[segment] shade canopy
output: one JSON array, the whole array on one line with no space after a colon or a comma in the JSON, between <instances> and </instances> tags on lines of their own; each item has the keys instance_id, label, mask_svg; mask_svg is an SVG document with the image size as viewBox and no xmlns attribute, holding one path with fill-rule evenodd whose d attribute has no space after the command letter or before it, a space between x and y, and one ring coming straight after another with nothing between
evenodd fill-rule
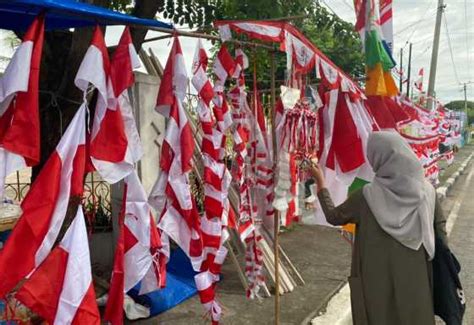
<instances>
[{"instance_id":1,"label":"shade canopy","mask_svg":"<svg viewBox=\"0 0 474 325\"><path fill-rule=\"evenodd\" d=\"M0 29L5 29L18 31L22 31L26 30L36 16L41 12L45 12L46 16L46 30L64 29L80 27L93 26L97 24L104 25L138 25L167 28L172 29L172 25L157 20L143 19L104 8L73 0L0 0Z\"/></svg>"}]
</instances>

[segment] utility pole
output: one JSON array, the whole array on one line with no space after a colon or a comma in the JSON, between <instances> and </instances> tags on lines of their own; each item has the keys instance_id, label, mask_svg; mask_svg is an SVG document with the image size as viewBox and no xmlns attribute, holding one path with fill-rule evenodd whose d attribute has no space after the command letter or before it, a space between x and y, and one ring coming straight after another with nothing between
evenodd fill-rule
<instances>
[{"instance_id":1,"label":"utility pole","mask_svg":"<svg viewBox=\"0 0 474 325\"><path fill-rule=\"evenodd\" d=\"M407 98L410 98L411 79L411 71L412 53L412 43L409 43L409 55L407 79Z\"/></svg>"},{"instance_id":2,"label":"utility pole","mask_svg":"<svg viewBox=\"0 0 474 325\"><path fill-rule=\"evenodd\" d=\"M464 97L464 110L466 117L466 125L464 126L465 130L469 131L470 127L469 126L469 118L467 100L467 85L474 83L474 82L468 81L470 82L466 82L462 83L463 87ZM467 143L469 143L470 138L470 134L469 133L466 139Z\"/></svg>"},{"instance_id":3,"label":"utility pole","mask_svg":"<svg viewBox=\"0 0 474 325\"><path fill-rule=\"evenodd\" d=\"M465 83L463 84L464 98L464 111L466 115L466 117L468 112L467 103L467 83Z\"/></svg>"},{"instance_id":4,"label":"utility pole","mask_svg":"<svg viewBox=\"0 0 474 325\"><path fill-rule=\"evenodd\" d=\"M440 36L442 17L443 12L445 8L444 1L442 0L438 0L438 5L436 21L434 36L432 53L430 69L429 83L428 87L428 91L427 95L428 95L427 105L429 110L431 110L433 106L433 101L435 93L434 94L435 87L436 73L438 57L439 46Z\"/></svg>"},{"instance_id":5,"label":"utility pole","mask_svg":"<svg viewBox=\"0 0 474 325\"><path fill-rule=\"evenodd\" d=\"M400 74L399 87L399 91L401 95L403 92L403 48L401 48L400 51Z\"/></svg>"},{"instance_id":6,"label":"utility pole","mask_svg":"<svg viewBox=\"0 0 474 325\"><path fill-rule=\"evenodd\" d=\"M466 117L468 117L468 113L467 96L467 85L472 84L474 83L474 82L470 81L469 82L465 82L461 85L463 85L464 99L464 111L466 115Z\"/></svg>"}]
</instances>

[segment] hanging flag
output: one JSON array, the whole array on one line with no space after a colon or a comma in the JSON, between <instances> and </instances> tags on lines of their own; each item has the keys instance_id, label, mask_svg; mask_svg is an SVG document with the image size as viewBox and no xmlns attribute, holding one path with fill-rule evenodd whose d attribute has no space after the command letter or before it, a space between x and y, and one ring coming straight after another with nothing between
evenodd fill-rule
<instances>
[{"instance_id":1,"label":"hanging flag","mask_svg":"<svg viewBox=\"0 0 474 325\"><path fill-rule=\"evenodd\" d=\"M44 261L23 285L15 296L22 303L50 324L71 324L75 325L88 324L92 325L101 323L92 278L91 266L86 225L81 205L79 205L75 218L58 246L54 248Z\"/></svg>"},{"instance_id":2,"label":"hanging flag","mask_svg":"<svg viewBox=\"0 0 474 325\"><path fill-rule=\"evenodd\" d=\"M386 42L391 53L393 53L393 17L392 0L380 0L380 23L383 35L383 37Z\"/></svg>"},{"instance_id":3,"label":"hanging flag","mask_svg":"<svg viewBox=\"0 0 474 325\"><path fill-rule=\"evenodd\" d=\"M46 163L31 187L21 206L23 212L4 247L0 252L0 297L5 297L20 281L26 277L43 262L50 252L56 240L64 220L71 197L81 198L83 194L84 171L86 158L85 149L85 136L86 108L84 103L80 108L71 122L55 150Z\"/></svg>"},{"instance_id":4,"label":"hanging flag","mask_svg":"<svg viewBox=\"0 0 474 325\"><path fill-rule=\"evenodd\" d=\"M204 196L204 207L205 213L201 221L201 226L203 242L203 263L199 274L195 275L195 280L201 302L211 316L213 323L218 323L221 316L221 307L215 299L215 287L220 275L220 270L228 251L223 245L228 236L223 219L226 207L227 194L226 185L222 183L226 175L226 166L221 158L220 151L224 136L213 119L209 105L214 93L212 86L206 74L208 58L200 39L196 48L193 65L193 75L192 82L199 95L198 109L199 119L203 135L201 147L204 170L203 176Z\"/></svg>"},{"instance_id":5,"label":"hanging flag","mask_svg":"<svg viewBox=\"0 0 474 325\"><path fill-rule=\"evenodd\" d=\"M99 95L95 109L94 120L91 135L90 153L92 163L103 179L112 184L117 182L125 177L134 169L134 165L141 157L143 152L127 91L134 83L133 69L140 67L138 58L132 43L130 32L128 26L124 31L110 63L107 50L101 29L96 27L91 44L79 69L76 79L82 90L86 91L89 84L97 88Z\"/></svg>"},{"instance_id":6,"label":"hanging flag","mask_svg":"<svg viewBox=\"0 0 474 325\"><path fill-rule=\"evenodd\" d=\"M423 84L424 72L424 68L421 68L418 73L418 77L414 84L417 89L421 92L423 92Z\"/></svg>"},{"instance_id":7,"label":"hanging flag","mask_svg":"<svg viewBox=\"0 0 474 325\"><path fill-rule=\"evenodd\" d=\"M225 82L228 77L232 77L235 73L236 65L234 60L228 50L225 44L222 44L220 49L217 54L216 59L214 63L213 70L217 78L215 82L215 87L220 91L222 91Z\"/></svg>"},{"instance_id":8,"label":"hanging flag","mask_svg":"<svg viewBox=\"0 0 474 325\"><path fill-rule=\"evenodd\" d=\"M186 92L187 82L187 77L182 50L178 38L175 37L171 52L164 70L157 100L156 110L168 118L168 125L162 147L160 165L161 169L159 177L152 190L149 199L150 203L155 209L160 217L158 227L163 231L162 238L166 246L167 236L171 237L189 257L195 271L199 271L202 263L202 243L200 221L195 202L192 196L189 181L189 174L192 169L192 159L195 145L192 131L182 104Z\"/></svg>"},{"instance_id":9,"label":"hanging flag","mask_svg":"<svg viewBox=\"0 0 474 325\"><path fill-rule=\"evenodd\" d=\"M3 200L5 177L17 170L38 164L40 160L40 132L39 109L39 77L44 34L44 18L41 14L33 22L26 33L21 44L18 48L0 80L0 205Z\"/></svg>"},{"instance_id":10,"label":"hanging flag","mask_svg":"<svg viewBox=\"0 0 474 325\"><path fill-rule=\"evenodd\" d=\"M161 245L160 237L148 203L145 191L138 177L136 171L132 171L125 179L124 198L119 223L120 233L115 255L111 284L104 318L114 325L123 323L123 315L124 295L141 281L140 294L145 294L164 287L166 276L166 257L160 253Z\"/></svg>"},{"instance_id":11,"label":"hanging flag","mask_svg":"<svg viewBox=\"0 0 474 325\"><path fill-rule=\"evenodd\" d=\"M395 67L395 62L391 56L389 48L383 37L380 24L380 12L377 0L355 0L356 15L357 19L355 28L360 34L364 44L367 74L366 87L366 95L394 96L398 94L398 90L391 74L391 69Z\"/></svg>"}]
</instances>

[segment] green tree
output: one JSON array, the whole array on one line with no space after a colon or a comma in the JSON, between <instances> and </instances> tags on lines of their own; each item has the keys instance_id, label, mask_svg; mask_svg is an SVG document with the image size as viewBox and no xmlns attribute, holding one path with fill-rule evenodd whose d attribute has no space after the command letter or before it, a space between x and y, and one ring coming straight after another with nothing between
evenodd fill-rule
<instances>
[{"instance_id":1,"label":"green tree","mask_svg":"<svg viewBox=\"0 0 474 325\"><path fill-rule=\"evenodd\" d=\"M246 19L267 20L284 19L288 16L290 22L303 32L302 33L331 60L339 67L350 76L356 79L365 76L364 58L361 50L362 46L359 36L355 31L353 24L344 21L329 11L317 1L299 0L290 1L274 0L227 0L215 13L217 19ZM265 90L270 88L270 57L266 49L253 48L245 50L250 60L250 69L248 69L246 78L248 87L253 89L253 67L256 62L258 90ZM286 55L282 53L276 56L276 79L278 84L284 81L286 76ZM307 83L317 82L314 70L308 76ZM238 35L242 40L247 40L246 35ZM215 55L218 48L218 43L213 50ZM232 51L232 45L229 46Z\"/></svg>"},{"instance_id":2,"label":"green tree","mask_svg":"<svg viewBox=\"0 0 474 325\"><path fill-rule=\"evenodd\" d=\"M465 101L463 100L454 100L456 101L452 101L445 105L446 108L457 111L464 111L465 109ZM469 125L473 124L474 122L474 102L472 101L467 101L467 107L468 121Z\"/></svg>"}]
</instances>

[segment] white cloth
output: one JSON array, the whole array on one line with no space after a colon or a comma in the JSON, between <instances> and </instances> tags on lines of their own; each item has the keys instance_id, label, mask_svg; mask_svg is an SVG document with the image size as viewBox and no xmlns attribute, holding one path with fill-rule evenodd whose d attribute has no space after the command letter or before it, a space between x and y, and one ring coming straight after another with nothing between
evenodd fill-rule
<instances>
[{"instance_id":1,"label":"white cloth","mask_svg":"<svg viewBox=\"0 0 474 325\"><path fill-rule=\"evenodd\" d=\"M381 228L399 242L410 249L417 250L423 245L430 258L433 259L435 250L434 227L435 191L432 185L425 179L423 168L408 144L398 133L381 131L372 133L368 138L367 155L368 159L375 173L374 181L364 187L363 193L370 208Z\"/></svg>"}]
</instances>

